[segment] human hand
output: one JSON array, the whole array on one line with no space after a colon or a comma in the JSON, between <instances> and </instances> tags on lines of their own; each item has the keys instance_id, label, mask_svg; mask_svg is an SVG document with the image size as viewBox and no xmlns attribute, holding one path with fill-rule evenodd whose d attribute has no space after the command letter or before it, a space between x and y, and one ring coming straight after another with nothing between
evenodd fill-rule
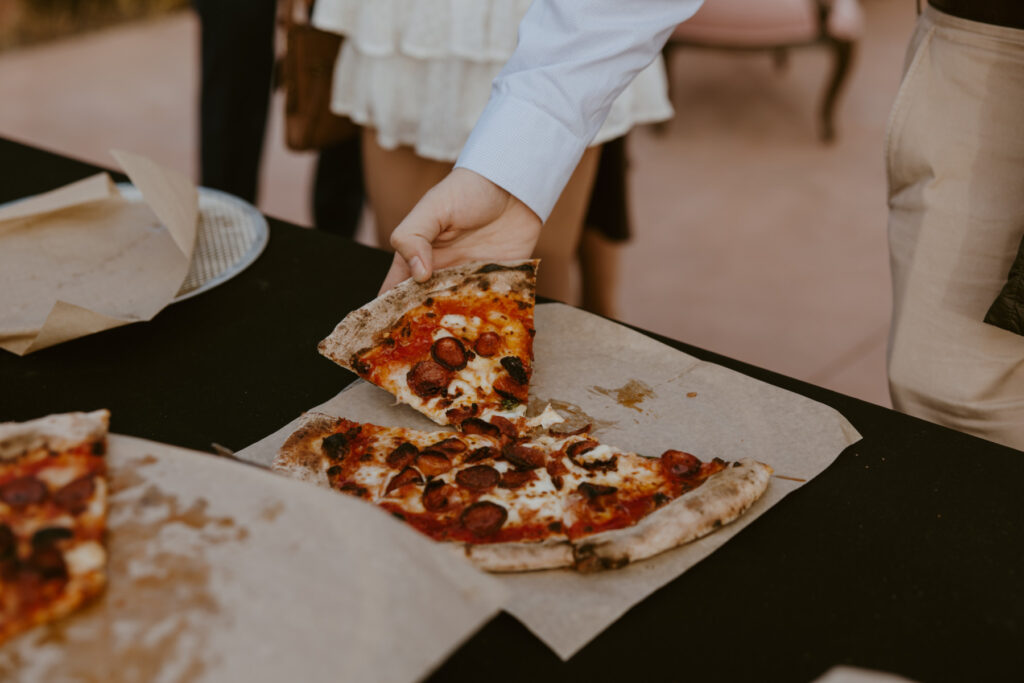
<instances>
[{"instance_id":1,"label":"human hand","mask_svg":"<svg viewBox=\"0 0 1024 683\"><path fill-rule=\"evenodd\" d=\"M420 282L427 280L435 269L478 260L512 260L530 258L540 235L541 221L527 206L503 189L477 173L463 168L455 168L445 179L429 190L391 234L390 243L396 251L394 260L381 288L382 293L411 276Z\"/></svg>"}]
</instances>

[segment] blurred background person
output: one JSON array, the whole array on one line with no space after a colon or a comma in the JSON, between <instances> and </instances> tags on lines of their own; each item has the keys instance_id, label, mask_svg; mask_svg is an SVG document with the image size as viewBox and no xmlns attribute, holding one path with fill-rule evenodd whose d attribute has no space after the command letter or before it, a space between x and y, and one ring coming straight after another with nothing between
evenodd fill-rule
<instances>
[{"instance_id":1,"label":"blurred background person","mask_svg":"<svg viewBox=\"0 0 1024 683\"><path fill-rule=\"evenodd\" d=\"M893 108L886 148L890 208L888 230L893 283L893 303L888 352L888 373L893 406L898 410L1019 449L1024 449L1024 339L1020 322L1021 301L994 308L1024 238L1024 197L1021 193L1024 147L1021 114L1024 104L1024 4L1016 0L928 0L908 48L903 82Z\"/></svg>"},{"instance_id":2,"label":"blurred background person","mask_svg":"<svg viewBox=\"0 0 1024 683\"><path fill-rule=\"evenodd\" d=\"M253 203L258 199L260 168L275 70L275 36L278 0L192 0L200 20L200 101L199 106L200 184L224 191ZM356 137L322 149L318 154L311 197L314 226L348 237L354 236L361 214L364 194L359 139Z\"/></svg>"},{"instance_id":3,"label":"blurred background person","mask_svg":"<svg viewBox=\"0 0 1024 683\"><path fill-rule=\"evenodd\" d=\"M335 71L332 110L364 126L362 136L366 187L380 245L387 246L392 231L426 191L449 173L490 94L491 83L515 48L518 25L530 4L529 0L491 0L469 3L452 3L445 0L416 0L407 3L319 0L314 8L313 23L321 29L334 31L346 37ZM573 285L578 256L582 256L581 283L582 305L598 313L613 315L614 281L618 261L614 243L629 237L625 179L625 148L622 138L636 125L663 121L672 117L663 65L660 59L643 71L613 103L609 116L580 161L548 219L534 255L542 260L537 289L541 295L573 303ZM602 146L612 140L616 146L603 162L600 193L592 193L602 157ZM582 239L585 223L595 228L588 238ZM587 215L593 194L601 200Z\"/></svg>"}]
</instances>

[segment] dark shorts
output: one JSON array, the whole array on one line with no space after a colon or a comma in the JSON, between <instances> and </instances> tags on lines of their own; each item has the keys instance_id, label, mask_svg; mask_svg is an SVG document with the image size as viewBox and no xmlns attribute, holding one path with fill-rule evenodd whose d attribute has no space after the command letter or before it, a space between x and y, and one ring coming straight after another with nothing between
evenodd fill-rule
<instances>
[{"instance_id":1,"label":"dark shorts","mask_svg":"<svg viewBox=\"0 0 1024 683\"><path fill-rule=\"evenodd\" d=\"M631 236L629 217L626 176L628 163L626 149L626 136L621 136L603 144L585 223L586 229L594 230L610 241L617 242L626 242Z\"/></svg>"}]
</instances>

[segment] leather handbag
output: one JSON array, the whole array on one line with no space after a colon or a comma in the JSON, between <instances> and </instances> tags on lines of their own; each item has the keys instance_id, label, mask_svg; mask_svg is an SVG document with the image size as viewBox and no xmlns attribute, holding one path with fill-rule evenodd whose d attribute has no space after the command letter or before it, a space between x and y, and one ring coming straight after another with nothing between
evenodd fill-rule
<instances>
[{"instance_id":1,"label":"leather handbag","mask_svg":"<svg viewBox=\"0 0 1024 683\"><path fill-rule=\"evenodd\" d=\"M285 4L286 45L280 74L285 91L285 134L287 147L296 151L316 150L341 142L354 136L359 128L349 119L335 114L329 109L334 69L343 39L340 35L316 28L308 22L312 6L303 0L288 0ZM295 16L298 9L301 21Z\"/></svg>"}]
</instances>

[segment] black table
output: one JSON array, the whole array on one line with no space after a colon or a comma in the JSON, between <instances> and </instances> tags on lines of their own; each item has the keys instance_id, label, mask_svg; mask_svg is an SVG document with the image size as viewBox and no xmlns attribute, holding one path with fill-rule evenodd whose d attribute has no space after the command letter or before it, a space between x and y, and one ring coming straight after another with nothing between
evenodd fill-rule
<instances>
[{"instance_id":1,"label":"black table","mask_svg":"<svg viewBox=\"0 0 1024 683\"><path fill-rule=\"evenodd\" d=\"M550 681L809 681L838 663L883 670L921 681L1020 680L1024 673L1024 500L1024 453L1000 446L652 334L675 348L828 404L843 413L865 438L845 451L822 475L787 497L721 549L634 608L566 664L506 613L493 619L435 672L432 680ZM118 328L19 358L0 350L0 421L29 419L56 412L110 408L115 431L208 452L213 441L235 450L247 446L338 391L354 377L312 351L344 313L372 299L391 259L387 254L337 237L270 219L271 237L264 255L241 275L200 296L169 307L150 322ZM0 138L0 202L43 191L98 171L90 165Z\"/></svg>"}]
</instances>

